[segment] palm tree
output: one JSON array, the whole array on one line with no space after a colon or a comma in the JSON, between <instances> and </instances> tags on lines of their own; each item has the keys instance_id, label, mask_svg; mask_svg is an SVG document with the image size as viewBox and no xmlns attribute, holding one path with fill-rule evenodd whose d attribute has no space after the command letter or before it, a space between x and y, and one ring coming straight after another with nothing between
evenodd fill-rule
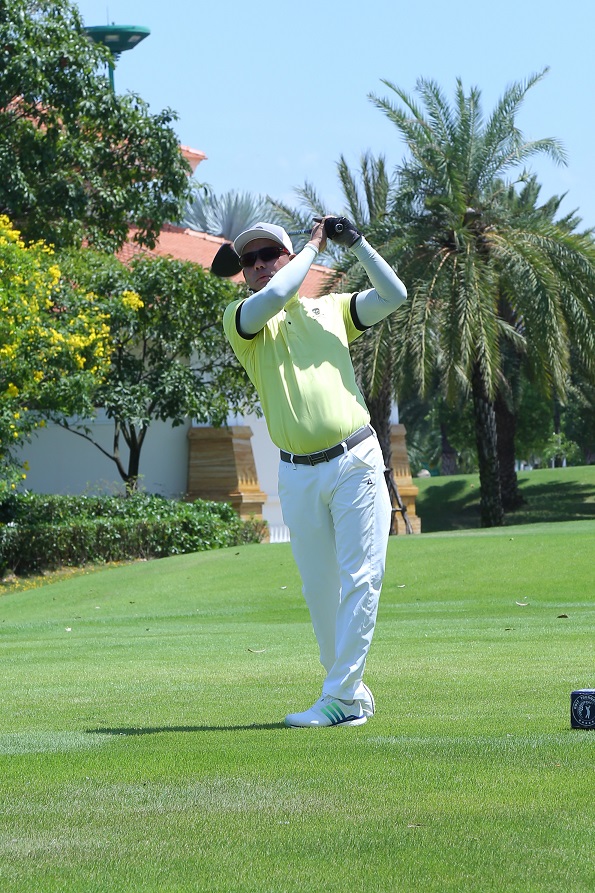
<instances>
[{"instance_id":1,"label":"palm tree","mask_svg":"<svg viewBox=\"0 0 595 893\"><path fill-rule=\"evenodd\" d=\"M192 197L179 223L197 231L219 236L232 241L242 232L255 223L271 217L271 208L269 200L261 196L230 191L219 196L215 195L208 186L195 184Z\"/></svg>"},{"instance_id":2,"label":"palm tree","mask_svg":"<svg viewBox=\"0 0 595 893\"><path fill-rule=\"evenodd\" d=\"M517 345L510 340L502 343L500 376L495 401L498 458L503 508L508 511L518 508L524 501L519 489L516 471L515 439L520 401L523 391L523 384L526 380L548 403L552 403L552 382L544 376L540 363L531 363L531 348L519 350ZM512 185L502 192L503 200L517 227L526 231L539 232L543 224L549 230L552 226L560 232L572 232L581 221L572 213L556 221L563 197L555 196L542 205L537 204L541 188L535 176L530 176L518 193ZM503 280L500 285L499 316L518 332L524 335L525 327L525 317L517 299L508 297L509 286Z\"/></svg>"},{"instance_id":3,"label":"palm tree","mask_svg":"<svg viewBox=\"0 0 595 893\"><path fill-rule=\"evenodd\" d=\"M504 354L520 355L547 387L563 395L568 375L570 342L580 343L584 361L594 368L595 255L591 233L571 233L567 220L556 224L548 213L518 213L510 199L511 184L505 177L514 171L517 185L529 180L523 164L541 152L559 163L564 162L564 152L556 139L526 141L516 125L516 115L529 89L543 77L545 71L507 89L488 119L483 118L480 90L473 88L467 95L458 79L452 108L436 82L419 80L416 88L424 107L396 86L384 80L403 106L372 96L373 103L389 117L405 140L411 156L398 167L398 191L389 216L376 228L386 259L399 263L401 276L408 286L410 299L385 325L374 330L373 350L379 357L392 339L392 360L397 388L406 370L423 394L439 369L442 390L450 401L469 395L473 405L481 489L481 525L501 525L504 520L497 441L496 399L504 394Z\"/></svg>"}]
</instances>

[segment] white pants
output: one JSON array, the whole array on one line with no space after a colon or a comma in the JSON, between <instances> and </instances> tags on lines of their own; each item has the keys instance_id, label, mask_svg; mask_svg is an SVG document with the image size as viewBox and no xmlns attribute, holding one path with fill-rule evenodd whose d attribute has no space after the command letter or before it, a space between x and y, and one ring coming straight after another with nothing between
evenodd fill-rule
<instances>
[{"instance_id":1,"label":"white pants","mask_svg":"<svg viewBox=\"0 0 595 893\"><path fill-rule=\"evenodd\" d=\"M285 522L290 531L292 551L302 579L304 596L309 609L320 652L320 660L327 673L322 693L346 700L366 697L362 681L367 656L374 631L384 571L391 516L391 505L384 475L384 462L377 438L371 436L337 458L311 466L280 462L279 475L279 494Z\"/></svg>"}]
</instances>

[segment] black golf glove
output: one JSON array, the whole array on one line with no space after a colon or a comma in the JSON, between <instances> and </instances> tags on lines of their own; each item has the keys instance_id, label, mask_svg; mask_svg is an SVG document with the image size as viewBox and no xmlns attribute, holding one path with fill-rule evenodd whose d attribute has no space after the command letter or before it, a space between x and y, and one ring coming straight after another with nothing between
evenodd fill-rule
<instances>
[{"instance_id":1,"label":"black golf glove","mask_svg":"<svg viewBox=\"0 0 595 893\"><path fill-rule=\"evenodd\" d=\"M352 247L355 243L362 235L348 218L344 217L330 217L325 220L325 230L328 239L344 247Z\"/></svg>"}]
</instances>

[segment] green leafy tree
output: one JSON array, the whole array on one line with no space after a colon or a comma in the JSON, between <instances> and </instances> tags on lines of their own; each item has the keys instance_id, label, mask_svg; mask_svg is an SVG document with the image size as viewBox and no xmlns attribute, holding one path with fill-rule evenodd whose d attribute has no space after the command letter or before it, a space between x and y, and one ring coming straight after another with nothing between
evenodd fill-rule
<instances>
[{"instance_id":1,"label":"green leafy tree","mask_svg":"<svg viewBox=\"0 0 595 893\"><path fill-rule=\"evenodd\" d=\"M43 243L26 244L5 216L0 216L0 496L27 476L15 457L15 448L27 440L33 431L44 424L47 417L59 418L64 414L92 412L92 395L106 373L109 353L109 332L104 313L92 295L72 286L64 280L51 249Z\"/></svg>"},{"instance_id":2,"label":"green leafy tree","mask_svg":"<svg viewBox=\"0 0 595 893\"><path fill-rule=\"evenodd\" d=\"M542 457L545 462L554 466L561 467L566 464L573 465L579 462L581 453L579 445L572 441L562 432L552 434L552 435L542 451Z\"/></svg>"},{"instance_id":3,"label":"green leafy tree","mask_svg":"<svg viewBox=\"0 0 595 893\"><path fill-rule=\"evenodd\" d=\"M224 424L229 412L246 413L256 408L256 395L244 371L235 358L224 335L221 320L224 308L237 294L237 287L228 281L217 278L196 264L147 255L136 258L129 267L110 256L91 251L70 251L61 258L63 269L72 281L95 294L110 322L110 369L94 395L95 404L103 407L114 423L113 449L110 453L96 441L88 421L72 420L62 423L75 433L91 442L115 464L128 493L136 489L140 470L141 451L153 420L169 421L174 427L183 424L189 417L218 426ZM122 440L128 448L127 460L122 453Z\"/></svg>"},{"instance_id":4,"label":"green leafy tree","mask_svg":"<svg viewBox=\"0 0 595 893\"><path fill-rule=\"evenodd\" d=\"M110 56L107 49L88 40L77 7L68 0L2 0L0 16L0 212L9 216L26 239L42 239L57 246L80 245L83 240L102 249L114 250L126 240L130 222L137 228L137 240L151 247L165 221L178 218L189 190L189 167L183 158L172 125L176 115L170 110L150 115L147 104L137 95L116 96L103 72Z\"/></svg>"},{"instance_id":5,"label":"green leafy tree","mask_svg":"<svg viewBox=\"0 0 595 893\"><path fill-rule=\"evenodd\" d=\"M372 96L373 103L389 117L405 141L410 154L398 168L399 188L390 215L369 233L389 261L399 265L400 274L408 286L410 299L386 324L373 330L375 352L379 357L392 339L396 345L396 387L404 369L425 394L437 369L442 391L451 403L468 394L473 406L481 492L481 524L487 526L502 525L504 517L497 443L495 403L503 377L503 345L512 345L547 386L564 393L568 376L570 343L580 344L585 366L593 367L595 259L591 234L570 232L567 223L557 224L545 214L519 214L510 205L508 176L514 171L517 184L527 181L525 163L541 152L561 163L565 156L556 139L526 141L516 125L516 115L529 89L541 79L543 73L507 89L488 118L483 116L480 91L475 87L467 94L458 80L452 106L435 82L420 80L416 89L423 105L386 80L401 104Z\"/></svg>"}]
</instances>

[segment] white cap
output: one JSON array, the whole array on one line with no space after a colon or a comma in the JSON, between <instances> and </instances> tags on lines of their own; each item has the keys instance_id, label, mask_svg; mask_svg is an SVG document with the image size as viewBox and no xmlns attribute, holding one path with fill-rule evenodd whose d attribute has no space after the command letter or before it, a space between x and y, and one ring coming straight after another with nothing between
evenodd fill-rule
<instances>
[{"instance_id":1,"label":"white cap","mask_svg":"<svg viewBox=\"0 0 595 893\"><path fill-rule=\"evenodd\" d=\"M259 222L249 229L241 233L234 241L234 248L238 256L242 254L246 246L250 242L260 238L269 239L276 242L293 254L293 246L290 238L286 231L280 226L273 224Z\"/></svg>"}]
</instances>

